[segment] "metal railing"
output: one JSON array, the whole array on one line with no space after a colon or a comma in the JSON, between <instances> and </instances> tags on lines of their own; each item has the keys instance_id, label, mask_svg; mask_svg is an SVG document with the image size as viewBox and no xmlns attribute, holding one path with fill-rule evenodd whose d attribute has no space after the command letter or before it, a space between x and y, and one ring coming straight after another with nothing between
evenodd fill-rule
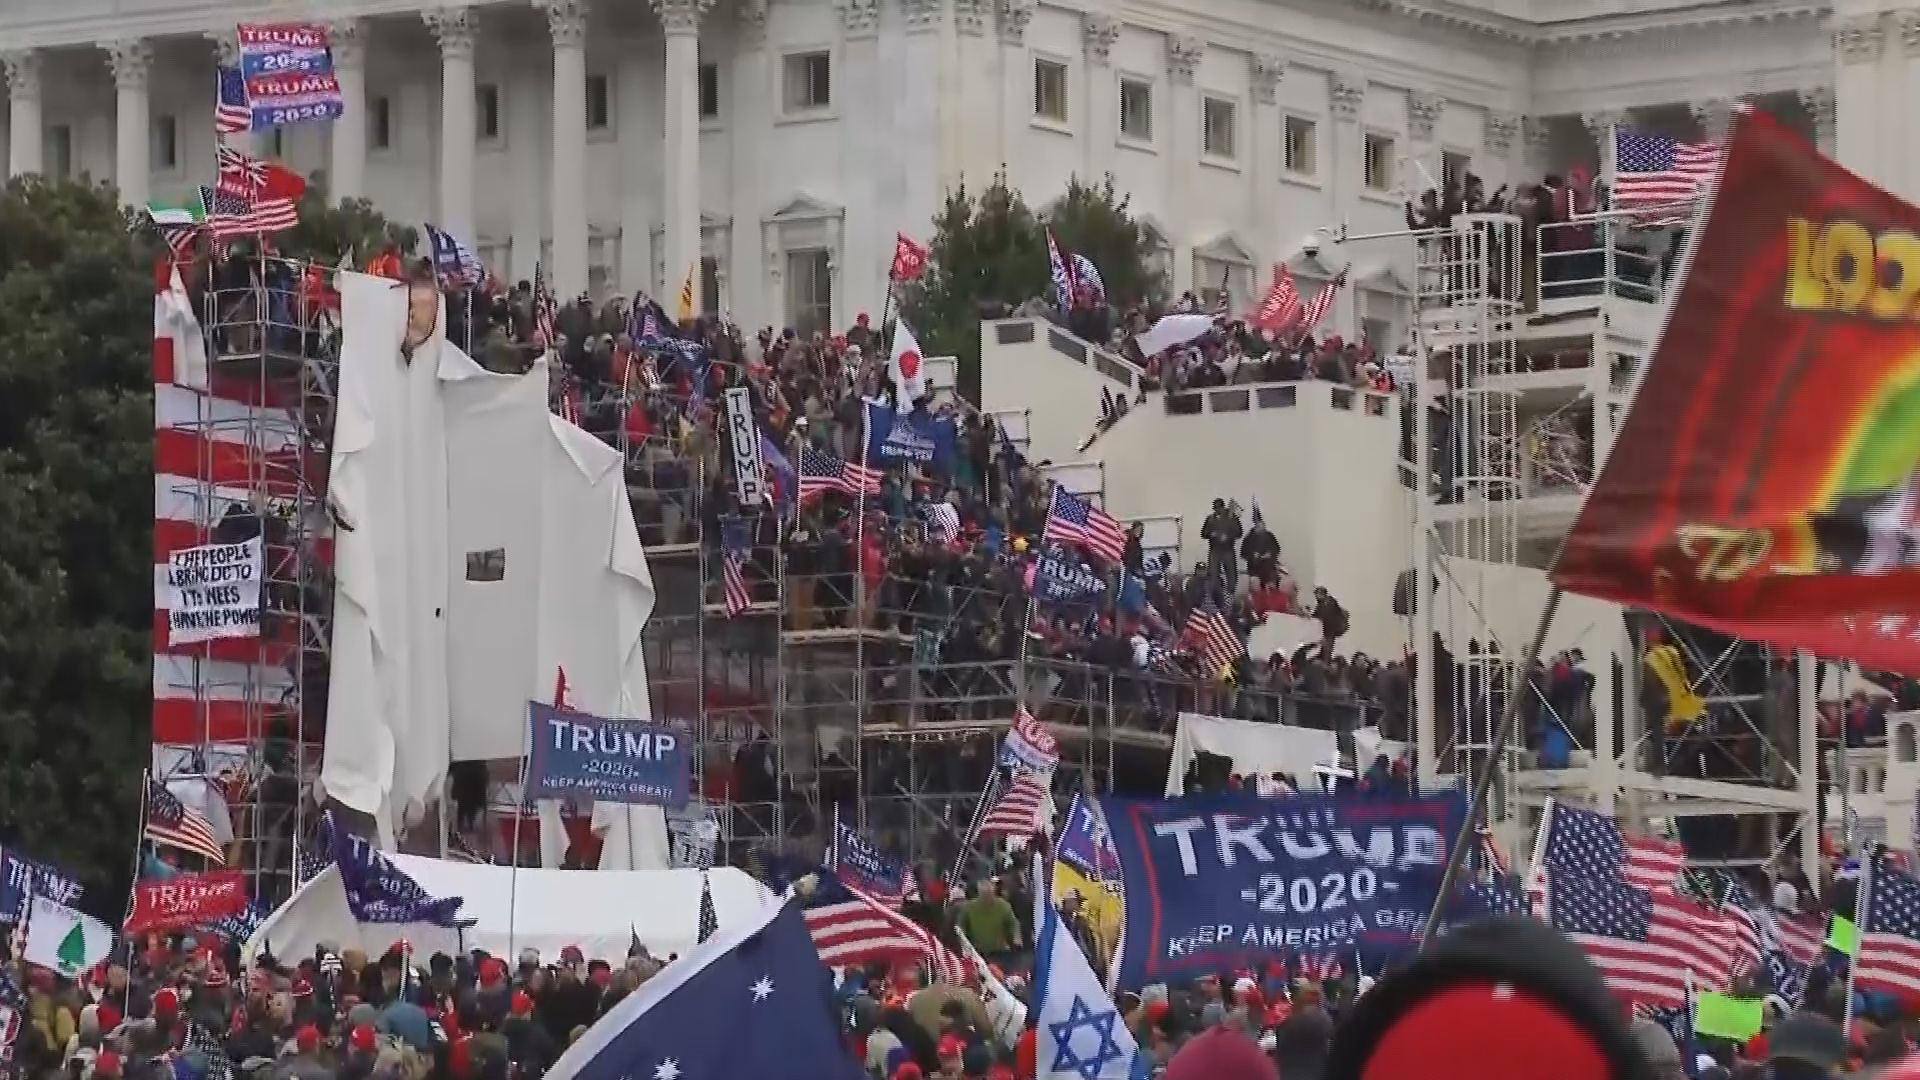
<instances>
[{"instance_id":1,"label":"metal railing","mask_svg":"<svg viewBox=\"0 0 1920 1080\"><path fill-rule=\"evenodd\" d=\"M1661 257L1653 255L1628 225L1617 221L1598 219L1541 224L1538 235L1538 288L1536 308L1604 297L1652 303L1659 302L1666 275Z\"/></svg>"}]
</instances>

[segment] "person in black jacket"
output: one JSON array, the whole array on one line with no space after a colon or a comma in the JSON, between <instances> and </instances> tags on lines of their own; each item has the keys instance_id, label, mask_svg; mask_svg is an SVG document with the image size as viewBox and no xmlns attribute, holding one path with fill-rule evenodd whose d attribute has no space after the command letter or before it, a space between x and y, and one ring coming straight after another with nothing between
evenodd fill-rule
<instances>
[{"instance_id":1,"label":"person in black jacket","mask_svg":"<svg viewBox=\"0 0 1920 1080\"><path fill-rule=\"evenodd\" d=\"M1310 617L1319 623L1322 630L1321 657L1327 659L1332 658L1336 641L1350 629L1350 619L1348 613L1326 587L1320 586L1314 589L1315 604Z\"/></svg>"}]
</instances>

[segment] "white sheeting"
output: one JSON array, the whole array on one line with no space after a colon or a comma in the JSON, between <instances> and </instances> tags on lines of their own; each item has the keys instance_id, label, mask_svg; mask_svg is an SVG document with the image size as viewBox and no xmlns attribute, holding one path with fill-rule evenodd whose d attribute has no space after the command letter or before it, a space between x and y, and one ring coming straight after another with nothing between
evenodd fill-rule
<instances>
[{"instance_id":1,"label":"white sheeting","mask_svg":"<svg viewBox=\"0 0 1920 1080\"><path fill-rule=\"evenodd\" d=\"M1309 776L1314 765L1338 760L1337 735L1331 731L1181 712L1173 744L1166 788L1168 798L1183 794L1185 774L1200 751L1231 759L1234 773L1242 775L1284 772L1302 778Z\"/></svg>"},{"instance_id":2,"label":"white sheeting","mask_svg":"<svg viewBox=\"0 0 1920 1080\"><path fill-rule=\"evenodd\" d=\"M357 924L350 913L336 867L329 866L268 917L243 950L248 962L263 949L281 957L309 956L323 942L337 949L357 948L376 956L404 938L419 956L481 948L507 958L530 946L551 960L567 945L578 945L586 956L621 963L635 934L658 957L688 953L696 943L701 872L693 869L619 872L520 869L390 854L389 858L434 896L460 896L463 916L477 921L463 933L425 924ZM722 929L752 918L776 899L762 884L733 867L709 871L716 915Z\"/></svg>"}]
</instances>

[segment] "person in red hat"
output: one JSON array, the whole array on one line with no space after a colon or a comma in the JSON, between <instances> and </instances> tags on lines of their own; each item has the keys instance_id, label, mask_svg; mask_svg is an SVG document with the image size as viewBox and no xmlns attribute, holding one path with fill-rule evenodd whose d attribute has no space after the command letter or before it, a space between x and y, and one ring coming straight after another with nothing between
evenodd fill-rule
<instances>
[{"instance_id":1,"label":"person in red hat","mask_svg":"<svg viewBox=\"0 0 1920 1080\"><path fill-rule=\"evenodd\" d=\"M514 990L511 996L509 1014L499 1027L500 1034L506 1041L511 1059L520 1065L525 1075L540 1076L557 1057L559 1048L548 1029L534 1018L535 1000L526 990Z\"/></svg>"},{"instance_id":2,"label":"person in red hat","mask_svg":"<svg viewBox=\"0 0 1920 1080\"><path fill-rule=\"evenodd\" d=\"M1173 1056L1163 1075L1163 1080L1281 1080L1281 1074L1273 1062L1252 1040L1229 1026L1215 1026L1194 1037Z\"/></svg>"}]
</instances>

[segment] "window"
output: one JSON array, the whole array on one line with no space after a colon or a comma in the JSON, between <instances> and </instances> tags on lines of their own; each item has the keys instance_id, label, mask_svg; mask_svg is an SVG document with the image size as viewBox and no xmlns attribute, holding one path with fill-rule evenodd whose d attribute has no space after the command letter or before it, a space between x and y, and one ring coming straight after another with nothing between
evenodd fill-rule
<instances>
[{"instance_id":1,"label":"window","mask_svg":"<svg viewBox=\"0 0 1920 1080\"><path fill-rule=\"evenodd\" d=\"M1152 86L1149 81L1122 78L1119 89L1119 109L1120 133L1122 137L1143 142L1151 142L1153 135L1153 111Z\"/></svg>"},{"instance_id":2,"label":"window","mask_svg":"<svg viewBox=\"0 0 1920 1080\"><path fill-rule=\"evenodd\" d=\"M1396 344L1393 340L1392 322L1381 318L1368 317L1361 320L1361 329L1364 342L1378 354L1385 355L1395 351Z\"/></svg>"},{"instance_id":3,"label":"window","mask_svg":"<svg viewBox=\"0 0 1920 1080\"><path fill-rule=\"evenodd\" d=\"M484 83L476 86L475 120L475 138L482 141L499 139L501 131L501 94L498 84Z\"/></svg>"},{"instance_id":4,"label":"window","mask_svg":"<svg viewBox=\"0 0 1920 1080\"><path fill-rule=\"evenodd\" d=\"M1366 189L1377 192L1389 192L1396 186L1396 173L1395 142L1391 136L1369 133L1364 137L1363 152L1363 181Z\"/></svg>"},{"instance_id":5,"label":"window","mask_svg":"<svg viewBox=\"0 0 1920 1080\"><path fill-rule=\"evenodd\" d=\"M608 77L604 74L587 76L585 99L587 118L586 123L588 131L601 132L609 131L612 127L610 86Z\"/></svg>"},{"instance_id":6,"label":"window","mask_svg":"<svg viewBox=\"0 0 1920 1080\"><path fill-rule=\"evenodd\" d=\"M803 338L815 332L830 332L832 320L832 287L829 255L825 249L807 249L788 252L786 256L786 305L789 323Z\"/></svg>"},{"instance_id":7,"label":"window","mask_svg":"<svg viewBox=\"0 0 1920 1080\"><path fill-rule=\"evenodd\" d=\"M1202 156L1230 160L1236 157L1235 106L1234 101L1212 97L1202 98Z\"/></svg>"},{"instance_id":8,"label":"window","mask_svg":"<svg viewBox=\"0 0 1920 1080\"><path fill-rule=\"evenodd\" d=\"M703 314L710 316L720 315L720 295L719 264L716 257L703 255L700 261L701 291L701 309Z\"/></svg>"},{"instance_id":9,"label":"window","mask_svg":"<svg viewBox=\"0 0 1920 1080\"><path fill-rule=\"evenodd\" d=\"M370 102L368 132L370 148L377 150L389 149L392 144L392 133L391 122L392 116L391 99L385 96L377 96Z\"/></svg>"},{"instance_id":10,"label":"window","mask_svg":"<svg viewBox=\"0 0 1920 1080\"><path fill-rule=\"evenodd\" d=\"M1450 191L1462 188L1471 170L1471 156L1464 154L1449 152L1442 152L1442 180L1444 189Z\"/></svg>"},{"instance_id":11,"label":"window","mask_svg":"<svg viewBox=\"0 0 1920 1080\"><path fill-rule=\"evenodd\" d=\"M65 178L71 176L73 171L73 151L72 130L70 126L65 124L57 124L50 127L47 132L46 161L49 175L58 178Z\"/></svg>"},{"instance_id":12,"label":"window","mask_svg":"<svg viewBox=\"0 0 1920 1080\"><path fill-rule=\"evenodd\" d=\"M272 134L269 143L269 154L272 158L284 161L287 156L286 149L285 128L276 127L272 130Z\"/></svg>"},{"instance_id":13,"label":"window","mask_svg":"<svg viewBox=\"0 0 1920 1080\"><path fill-rule=\"evenodd\" d=\"M1295 116L1287 116L1284 121L1283 139L1284 145L1284 166L1287 172L1301 176L1314 176L1317 172L1317 124L1312 120Z\"/></svg>"},{"instance_id":14,"label":"window","mask_svg":"<svg viewBox=\"0 0 1920 1080\"><path fill-rule=\"evenodd\" d=\"M784 110L789 113L823 110L832 106L830 55L825 51L787 56L784 63L783 96Z\"/></svg>"},{"instance_id":15,"label":"window","mask_svg":"<svg viewBox=\"0 0 1920 1080\"><path fill-rule=\"evenodd\" d=\"M176 115L162 114L153 118L151 133L150 168L155 171L171 171L178 167L178 125Z\"/></svg>"},{"instance_id":16,"label":"window","mask_svg":"<svg viewBox=\"0 0 1920 1080\"><path fill-rule=\"evenodd\" d=\"M717 65L710 63L700 64L698 75L698 105L700 119L717 119L720 111L719 102L719 78Z\"/></svg>"},{"instance_id":17,"label":"window","mask_svg":"<svg viewBox=\"0 0 1920 1080\"><path fill-rule=\"evenodd\" d=\"M1034 62L1034 114L1037 118L1063 123L1068 121L1068 70L1066 64L1037 58Z\"/></svg>"}]
</instances>

